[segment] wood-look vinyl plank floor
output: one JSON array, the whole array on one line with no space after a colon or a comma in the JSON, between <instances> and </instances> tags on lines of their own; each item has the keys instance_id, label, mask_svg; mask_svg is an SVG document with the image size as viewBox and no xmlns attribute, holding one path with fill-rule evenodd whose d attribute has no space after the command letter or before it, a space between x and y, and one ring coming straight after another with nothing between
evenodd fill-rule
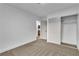
<instances>
[{"instance_id":1,"label":"wood-look vinyl plank floor","mask_svg":"<svg viewBox=\"0 0 79 59\"><path fill-rule=\"evenodd\" d=\"M37 40L28 44L26 44L22 46L16 48L8 51L0 54L0 56L79 56L79 51L76 49L68 47L62 45L52 44L54 43L49 43L45 40L44 39L40 39L38 40Z\"/></svg>"}]
</instances>

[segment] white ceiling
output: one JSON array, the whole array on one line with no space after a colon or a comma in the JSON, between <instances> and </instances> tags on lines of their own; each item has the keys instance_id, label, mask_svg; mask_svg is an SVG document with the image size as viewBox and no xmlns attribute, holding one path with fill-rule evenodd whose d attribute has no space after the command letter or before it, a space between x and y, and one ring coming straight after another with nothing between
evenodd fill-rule
<instances>
[{"instance_id":1,"label":"white ceiling","mask_svg":"<svg viewBox=\"0 0 79 59\"><path fill-rule=\"evenodd\" d=\"M78 5L77 3L11 3L13 4L9 4L15 6L24 10L27 12L28 11L33 14L38 16L43 17L48 16L48 15L56 12L65 8L68 8Z\"/></svg>"}]
</instances>

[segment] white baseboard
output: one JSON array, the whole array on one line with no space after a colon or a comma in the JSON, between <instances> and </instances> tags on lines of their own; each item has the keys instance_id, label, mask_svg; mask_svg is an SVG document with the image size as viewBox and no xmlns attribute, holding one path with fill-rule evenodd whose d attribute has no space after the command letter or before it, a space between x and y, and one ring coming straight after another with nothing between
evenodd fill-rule
<instances>
[{"instance_id":1,"label":"white baseboard","mask_svg":"<svg viewBox=\"0 0 79 59\"><path fill-rule=\"evenodd\" d=\"M14 46L9 47L11 48L6 48L0 51L0 53L2 53L10 50L21 46L27 44L36 40L37 39L26 42L23 42Z\"/></svg>"},{"instance_id":2,"label":"white baseboard","mask_svg":"<svg viewBox=\"0 0 79 59\"><path fill-rule=\"evenodd\" d=\"M51 41L47 40L47 42L53 43L56 44L61 45L61 43L59 42Z\"/></svg>"}]
</instances>

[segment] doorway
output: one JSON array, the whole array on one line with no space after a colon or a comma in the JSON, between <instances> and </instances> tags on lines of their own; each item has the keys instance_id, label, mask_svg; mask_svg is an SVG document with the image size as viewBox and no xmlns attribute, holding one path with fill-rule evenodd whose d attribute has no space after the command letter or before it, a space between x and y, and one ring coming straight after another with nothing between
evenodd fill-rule
<instances>
[{"instance_id":1,"label":"doorway","mask_svg":"<svg viewBox=\"0 0 79 59\"><path fill-rule=\"evenodd\" d=\"M40 31L41 23L40 21L36 21L36 38L39 39L40 39L40 33L41 35Z\"/></svg>"}]
</instances>

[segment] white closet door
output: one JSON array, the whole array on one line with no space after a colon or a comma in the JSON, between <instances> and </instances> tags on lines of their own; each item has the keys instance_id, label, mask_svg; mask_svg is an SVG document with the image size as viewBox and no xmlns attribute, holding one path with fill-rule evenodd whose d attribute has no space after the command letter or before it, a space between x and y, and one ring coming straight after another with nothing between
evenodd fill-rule
<instances>
[{"instance_id":1,"label":"white closet door","mask_svg":"<svg viewBox=\"0 0 79 59\"><path fill-rule=\"evenodd\" d=\"M61 22L60 18L51 18L48 20L47 29L47 42L55 43L56 44L60 44L61 40L61 33L60 35L61 31Z\"/></svg>"},{"instance_id":2,"label":"white closet door","mask_svg":"<svg viewBox=\"0 0 79 59\"><path fill-rule=\"evenodd\" d=\"M68 16L64 17L60 20L62 20L62 42L65 43L72 44L76 45L77 43L77 24L76 23L77 19L77 15L71 15L73 16Z\"/></svg>"},{"instance_id":3,"label":"white closet door","mask_svg":"<svg viewBox=\"0 0 79 59\"><path fill-rule=\"evenodd\" d=\"M76 35L76 24L63 24L63 28L62 33L63 33L62 38L62 42L65 43L72 44L76 45L76 38L77 40Z\"/></svg>"}]
</instances>

